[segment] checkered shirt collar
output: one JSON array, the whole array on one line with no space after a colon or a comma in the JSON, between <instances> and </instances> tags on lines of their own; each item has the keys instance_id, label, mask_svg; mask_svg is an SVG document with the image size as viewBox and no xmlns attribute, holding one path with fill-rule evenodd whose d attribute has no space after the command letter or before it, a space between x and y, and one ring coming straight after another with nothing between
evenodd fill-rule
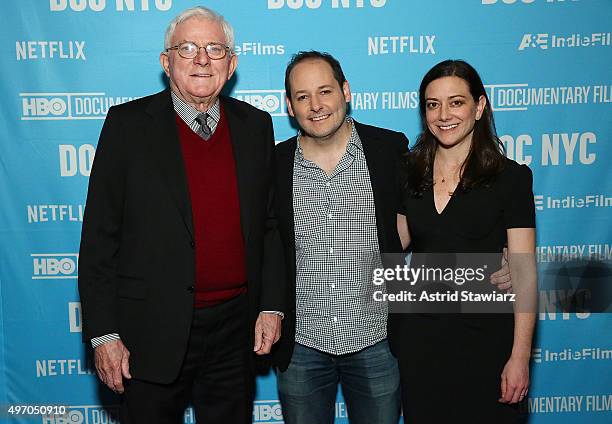
<instances>
[{"instance_id":1,"label":"checkered shirt collar","mask_svg":"<svg viewBox=\"0 0 612 424\"><path fill-rule=\"evenodd\" d=\"M347 151L354 156L355 149L363 150L362 143L356 129L354 121L349 115L344 119L351 124L351 132L349 140L347 146ZM297 143L296 152L295 156L296 160L304 160L303 152L300 141L302 136L302 130L299 130L297 137Z\"/></svg>"},{"instance_id":2,"label":"checkered shirt collar","mask_svg":"<svg viewBox=\"0 0 612 424\"><path fill-rule=\"evenodd\" d=\"M195 120L201 112L191 105L186 102L180 97L172 91L171 94L174 110L187 125L193 129L195 127L199 127L199 124ZM214 104L207 111L209 117L207 121L212 131L213 131L220 119L220 102L218 97Z\"/></svg>"}]
</instances>

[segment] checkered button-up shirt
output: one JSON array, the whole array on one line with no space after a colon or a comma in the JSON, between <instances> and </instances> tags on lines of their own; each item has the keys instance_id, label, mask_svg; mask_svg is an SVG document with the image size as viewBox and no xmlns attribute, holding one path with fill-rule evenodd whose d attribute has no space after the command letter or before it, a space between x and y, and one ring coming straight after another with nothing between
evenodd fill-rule
<instances>
[{"instance_id":1,"label":"checkered button-up shirt","mask_svg":"<svg viewBox=\"0 0 612 424\"><path fill-rule=\"evenodd\" d=\"M373 301L372 268L381 266L373 193L368 169L361 141L350 118L352 130L346 151L333 171L329 176L314 163L304 158L300 145L300 136L294 158L293 189L293 202L295 226L296 264L296 342L327 353L337 355L355 352L372 345L386 338L387 304Z\"/></svg>"},{"instance_id":2,"label":"checkered button-up shirt","mask_svg":"<svg viewBox=\"0 0 612 424\"><path fill-rule=\"evenodd\" d=\"M173 92L171 94L174 110L185 123L196 133L197 133L201 125L195 120L201 112L191 105L186 102ZM211 134L214 134L218 123L220 119L220 102L218 98L215 102L207 111L208 114L207 123L211 130Z\"/></svg>"}]
</instances>

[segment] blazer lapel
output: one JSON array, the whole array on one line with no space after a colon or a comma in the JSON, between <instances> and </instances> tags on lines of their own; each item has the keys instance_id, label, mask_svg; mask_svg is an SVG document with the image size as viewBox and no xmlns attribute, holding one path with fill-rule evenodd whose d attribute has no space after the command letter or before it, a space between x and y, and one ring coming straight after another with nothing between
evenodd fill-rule
<instances>
[{"instance_id":1,"label":"blazer lapel","mask_svg":"<svg viewBox=\"0 0 612 424\"><path fill-rule=\"evenodd\" d=\"M246 118L245 114L234 107L222 97L219 98L223 107L223 112L228 123L233 151L236 169L242 231L244 241L246 246L248 241L251 225L251 216L249 212L251 209L251 199L249 194L250 181L249 176L255 176L257 172L253 165L250 153L250 148L256 143L249 143L250 137L247 126L245 123Z\"/></svg>"},{"instance_id":2,"label":"blazer lapel","mask_svg":"<svg viewBox=\"0 0 612 424\"><path fill-rule=\"evenodd\" d=\"M384 222L385 212L385 193L388 189L385 185L385 181L393 181L384 176L389 170L390 163L386 163L381 144L385 140L379 140L375 135L368 131L366 127L354 121L363 147L370 177L374 200L376 213L376 220L379 242L380 247L386 246L386 233L385 229L387 225L397 225L394 223L388 223Z\"/></svg>"},{"instance_id":3,"label":"blazer lapel","mask_svg":"<svg viewBox=\"0 0 612 424\"><path fill-rule=\"evenodd\" d=\"M276 147L276 192L274 193L278 207L278 220L287 224L280 227L282 231L286 231L285 237L290 246L284 254L289 256L288 264L292 264L293 275L295 275L295 217L293 213L293 171L295 152L297 145L297 137L294 137L281 144L288 143L287 148L282 148Z\"/></svg>"},{"instance_id":4,"label":"blazer lapel","mask_svg":"<svg viewBox=\"0 0 612 424\"><path fill-rule=\"evenodd\" d=\"M186 227L193 239L194 235L191 205L185 168L175 120L175 115L169 90L165 90L154 97L146 111L152 118L145 130L145 135L152 143L152 151L167 187L175 201Z\"/></svg>"},{"instance_id":5,"label":"blazer lapel","mask_svg":"<svg viewBox=\"0 0 612 424\"><path fill-rule=\"evenodd\" d=\"M277 150L276 172L278 174L276 178L277 202L283 215L288 218L289 228L291 231L291 240L295 242L295 221L293 213L293 171L295 152L297 145L297 138L294 137L284 143L289 144L287 149Z\"/></svg>"}]
</instances>

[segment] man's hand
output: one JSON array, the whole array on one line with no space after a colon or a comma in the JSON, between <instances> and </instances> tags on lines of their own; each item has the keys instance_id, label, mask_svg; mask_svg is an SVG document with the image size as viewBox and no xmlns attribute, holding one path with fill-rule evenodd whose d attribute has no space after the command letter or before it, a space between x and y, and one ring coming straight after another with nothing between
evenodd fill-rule
<instances>
[{"instance_id":1,"label":"man's hand","mask_svg":"<svg viewBox=\"0 0 612 424\"><path fill-rule=\"evenodd\" d=\"M254 352L258 355L262 355L270 353L273 344L279 340L281 331L281 316L273 313L260 312L255 325L255 335Z\"/></svg>"},{"instance_id":2,"label":"man's hand","mask_svg":"<svg viewBox=\"0 0 612 424\"><path fill-rule=\"evenodd\" d=\"M504 248L501 263L501 269L490 275L491 284L496 285L498 289L502 291L507 290L510 292L512 291L512 283L510 271L507 258L508 254L507 248Z\"/></svg>"},{"instance_id":3,"label":"man's hand","mask_svg":"<svg viewBox=\"0 0 612 424\"><path fill-rule=\"evenodd\" d=\"M102 382L112 390L117 393L123 393L124 390L122 378L130 379L131 377L129 370L129 359L130 353L124 345L121 340L110 341L95 348L95 366L99 377Z\"/></svg>"}]
</instances>

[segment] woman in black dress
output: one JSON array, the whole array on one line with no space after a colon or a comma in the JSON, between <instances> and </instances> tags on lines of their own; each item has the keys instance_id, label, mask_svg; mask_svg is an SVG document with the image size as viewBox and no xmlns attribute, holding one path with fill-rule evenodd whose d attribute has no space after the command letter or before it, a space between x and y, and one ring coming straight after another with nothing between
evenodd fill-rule
<instances>
[{"instance_id":1,"label":"woman in black dress","mask_svg":"<svg viewBox=\"0 0 612 424\"><path fill-rule=\"evenodd\" d=\"M413 260L421 254L498 253L507 245L514 289L521 298L535 297L536 276L534 255L535 247L535 216L532 189L532 174L528 167L505 158L502 145L496 135L490 103L478 73L467 62L447 60L433 67L425 76L420 87L420 109L423 131L408 158L408 180L404 203L407 221L398 221L398 229L413 251ZM454 313L394 314L389 319L389 341L399 361L402 383L402 399L406 423L488 423L522 422L526 417L524 405L529 383L529 362L535 315L531 310L517 310L513 313L465 314Z\"/></svg>"}]
</instances>

